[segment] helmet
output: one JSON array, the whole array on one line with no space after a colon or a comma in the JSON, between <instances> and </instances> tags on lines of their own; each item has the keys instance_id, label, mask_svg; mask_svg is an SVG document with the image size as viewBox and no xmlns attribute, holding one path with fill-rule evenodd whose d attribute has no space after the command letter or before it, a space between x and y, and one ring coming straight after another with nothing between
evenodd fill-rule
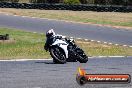
<instances>
[{"instance_id":1,"label":"helmet","mask_svg":"<svg viewBox=\"0 0 132 88\"><path fill-rule=\"evenodd\" d=\"M46 37L50 37L54 35L55 35L55 33L53 29L51 29L46 32Z\"/></svg>"}]
</instances>

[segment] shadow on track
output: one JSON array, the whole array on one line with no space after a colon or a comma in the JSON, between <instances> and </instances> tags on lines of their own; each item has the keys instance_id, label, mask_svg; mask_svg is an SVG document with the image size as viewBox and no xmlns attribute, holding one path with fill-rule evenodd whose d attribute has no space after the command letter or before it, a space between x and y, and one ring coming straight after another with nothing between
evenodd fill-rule
<instances>
[{"instance_id":1,"label":"shadow on track","mask_svg":"<svg viewBox=\"0 0 132 88\"><path fill-rule=\"evenodd\" d=\"M54 62L48 61L38 61L34 63L38 63L41 64L39 63L50 64L56 64Z\"/></svg>"}]
</instances>

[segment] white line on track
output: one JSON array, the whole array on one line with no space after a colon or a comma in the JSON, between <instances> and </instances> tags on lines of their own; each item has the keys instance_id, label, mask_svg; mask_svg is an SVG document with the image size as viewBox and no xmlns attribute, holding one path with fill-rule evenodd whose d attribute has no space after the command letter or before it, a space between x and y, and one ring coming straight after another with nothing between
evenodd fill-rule
<instances>
[{"instance_id":1,"label":"white line on track","mask_svg":"<svg viewBox=\"0 0 132 88\"><path fill-rule=\"evenodd\" d=\"M91 40L92 42L96 40Z\"/></svg>"},{"instance_id":2,"label":"white line on track","mask_svg":"<svg viewBox=\"0 0 132 88\"><path fill-rule=\"evenodd\" d=\"M111 43L107 43L111 45L113 44Z\"/></svg>"},{"instance_id":3,"label":"white line on track","mask_svg":"<svg viewBox=\"0 0 132 88\"><path fill-rule=\"evenodd\" d=\"M86 24L94 25L99 26L103 26L105 25L95 24L88 23L78 22L71 21L61 20L53 19L45 18L35 17L27 16L27 17L31 18L44 19L48 20L61 21L66 22L70 23L68 22L73 23ZM121 28L125 28L123 27L114 26L111 28L117 28L117 29ZM9 15L16 16L14 14L10 14L2 12L0 12L1 13L7 14ZM109 27L110 27L112 26L106 25L104 26ZM125 29L131 29L131 26L130 28L128 27ZM17 16L21 16L22 17L21 15L17 15Z\"/></svg>"},{"instance_id":4,"label":"white line on track","mask_svg":"<svg viewBox=\"0 0 132 88\"><path fill-rule=\"evenodd\" d=\"M81 38L76 38L79 39L83 39Z\"/></svg>"},{"instance_id":5,"label":"white line on track","mask_svg":"<svg viewBox=\"0 0 132 88\"><path fill-rule=\"evenodd\" d=\"M110 57L114 57L112 58L117 57L127 57L125 56L107 56Z\"/></svg>"},{"instance_id":6,"label":"white line on track","mask_svg":"<svg viewBox=\"0 0 132 88\"><path fill-rule=\"evenodd\" d=\"M132 49L132 46L128 46L131 47Z\"/></svg>"},{"instance_id":7,"label":"white line on track","mask_svg":"<svg viewBox=\"0 0 132 88\"><path fill-rule=\"evenodd\" d=\"M128 45L123 45L125 47Z\"/></svg>"},{"instance_id":8,"label":"white line on track","mask_svg":"<svg viewBox=\"0 0 132 88\"><path fill-rule=\"evenodd\" d=\"M21 16L24 18L29 17L27 16Z\"/></svg>"},{"instance_id":9,"label":"white line on track","mask_svg":"<svg viewBox=\"0 0 132 88\"><path fill-rule=\"evenodd\" d=\"M38 17L30 17L36 19Z\"/></svg>"},{"instance_id":10,"label":"white line on track","mask_svg":"<svg viewBox=\"0 0 132 88\"><path fill-rule=\"evenodd\" d=\"M13 15L16 16L20 16L18 15Z\"/></svg>"},{"instance_id":11,"label":"white line on track","mask_svg":"<svg viewBox=\"0 0 132 88\"><path fill-rule=\"evenodd\" d=\"M88 41L88 39L83 39L86 41Z\"/></svg>"},{"instance_id":12,"label":"white line on track","mask_svg":"<svg viewBox=\"0 0 132 88\"><path fill-rule=\"evenodd\" d=\"M1 61L40 61L49 60L53 60L51 59L15 59L13 60L0 60Z\"/></svg>"},{"instance_id":13,"label":"white line on track","mask_svg":"<svg viewBox=\"0 0 132 88\"><path fill-rule=\"evenodd\" d=\"M32 18L43 19L50 20L61 21L68 22L77 23L81 23L79 22L75 22L62 20L51 19L45 18L36 17L24 16L16 15L12 15L15 16L19 16L24 18L27 17ZM107 44L113 45L111 44L113 43L104 42L102 43ZM126 48L126 46L131 47L132 47L132 46L124 45L121 46L125 46ZM5 13L3 14L8 15L9 15L11 14ZM90 39L85 39L83 40L87 41ZM90 41L94 42L96 40L90 40ZM101 41L97 41L95 42L101 43ZM117 46L120 44L113 44ZM76 38L79 39L83 39L81 38ZM36 33L38 32L33 32ZM72 38L74 37L69 37ZM1 13L1 12L0 11L0 13Z\"/></svg>"},{"instance_id":14,"label":"white line on track","mask_svg":"<svg viewBox=\"0 0 132 88\"><path fill-rule=\"evenodd\" d=\"M38 32L34 32L32 33L36 33Z\"/></svg>"},{"instance_id":15,"label":"white line on track","mask_svg":"<svg viewBox=\"0 0 132 88\"><path fill-rule=\"evenodd\" d=\"M101 43L101 41L96 41L99 43Z\"/></svg>"},{"instance_id":16,"label":"white line on track","mask_svg":"<svg viewBox=\"0 0 132 88\"><path fill-rule=\"evenodd\" d=\"M93 56L91 57L87 57L90 58L119 58L128 57L132 57L132 56Z\"/></svg>"},{"instance_id":17,"label":"white line on track","mask_svg":"<svg viewBox=\"0 0 132 88\"><path fill-rule=\"evenodd\" d=\"M107 44L107 42L104 42L104 44Z\"/></svg>"},{"instance_id":18,"label":"white line on track","mask_svg":"<svg viewBox=\"0 0 132 88\"><path fill-rule=\"evenodd\" d=\"M115 44L117 46L120 44Z\"/></svg>"},{"instance_id":19,"label":"white line on track","mask_svg":"<svg viewBox=\"0 0 132 88\"><path fill-rule=\"evenodd\" d=\"M10 62L19 61L41 61L50 60L54 60L51 58L49 59L20 59L8 60L0 60L0 62L7 62L5 61L9 62L10 60ZM87 57L90 58L119 58L128 57L132 57L132 56L93 56L91 57Z\"/></svg>"}]
</instances>

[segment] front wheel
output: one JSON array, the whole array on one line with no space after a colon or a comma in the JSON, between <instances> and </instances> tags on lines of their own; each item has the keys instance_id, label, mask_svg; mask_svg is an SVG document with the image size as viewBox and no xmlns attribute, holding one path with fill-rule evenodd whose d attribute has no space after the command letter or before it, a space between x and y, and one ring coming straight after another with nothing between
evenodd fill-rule
<instances>
[{"instance_id":1,"label":"front wheel","mask_svg":"<svg viewBox=\"0 0 132 88\"><path fill-rule=\"evenodd\" d=\"M50 55L52 56L54 64L55 63L63 64L66 63L66 57L64 52L61 48L57 47L52 47L50 50Z\"/></svg>"}]
</instances>

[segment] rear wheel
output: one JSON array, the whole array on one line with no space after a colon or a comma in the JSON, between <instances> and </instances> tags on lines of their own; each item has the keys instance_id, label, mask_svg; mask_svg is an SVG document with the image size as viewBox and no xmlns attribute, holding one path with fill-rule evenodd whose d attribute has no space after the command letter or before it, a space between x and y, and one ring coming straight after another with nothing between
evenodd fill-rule
<instances>
[{"instance_id":1,"label":"rear wheel","mask_svg":"<svg viewBox=\"0 0 132 88\"><path fill-rule=\"evenodd\" d=\"M81 63L86 63L88 61L88 57L87 56L82 49L78 48L77 48L76 52L78 55L77 56L77 60Z\"/></svg>"},{"instance_id":2,"label":"rear wheel","mask_svg":"<svg viewBox=\"0 0 132 88\"><path fill-rule=\"evenodd\" d=\"M81 63L86 63L88 61L88 57L86 58L85 58L81 56L78 58L78 61Z\"/></svg>"},{"instance_id":3,"label":"rear wheel","mask_svg":"<svg viewBox=\"0 0 132 88\"><path fill-rule=\"evenodd\" d=\"M64 52L61 48L57 47L52 47L50 50L50 55L52 56L54 64L55 63L63 64L66 63L66 57Z\"/></svg>"}]
</instances>

